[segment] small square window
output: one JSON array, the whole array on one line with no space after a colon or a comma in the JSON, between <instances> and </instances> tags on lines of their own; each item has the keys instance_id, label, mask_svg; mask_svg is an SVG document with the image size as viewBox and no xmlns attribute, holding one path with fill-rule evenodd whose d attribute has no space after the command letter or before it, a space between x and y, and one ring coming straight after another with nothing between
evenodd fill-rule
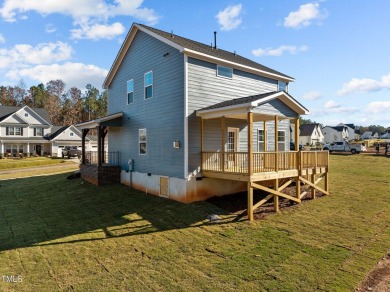
<instances>
[{"instance_id":1,"label":"small square window","mask_svg":"<svg viewBox=\"0 0 390 292\"><path fill-rule=\"evenodd\" d=\"M27 117L30 115L27 113L25 113L24 116Z\"/></svg>"},{"instance_id":2,"label":"small square window","mask_svg":"<svg viewBox=\"0 0 390 292\"><path fill-rule=\"evenodd\" d=\"M75 135L73 134L75 133L71 132L70 131L69 136L73 137Z\"/></svg>"},{"instance_id":3,"label":"small square window","mask_svg":"<svg viewBox=\"0 0 390 292\"><path fill-rule=\"evenodd\" d=\"M127 104L132 104L134 101L134 84L133 79L128 81L127 82Z\"/></svg>"},{"instance_id":4,"label":"small square window","mask_svg":"<svg viewBox=\"0 0 390 292\"><path fill-rule=\"evenodd\" d=\"M145 95L145 99L152 98L153 96L153 72L151 71L146 73L145 72L144 79Z\"/></svg>"},{"instance_id":5,"label":"small square window","mask_svg":"<svg viewBox=\"0 0 390 292\"><path fill-rule=\"evenodd\" d=\"M282 81L278 81L278 90L281 91L285 91L287 92L288 90L287 83Z\"/></svg>"},{"instance_id":6,"label":"small square window","mask_svg":"<svg viewBox=\"0 0 390 292\"><path fill-rule=\"evenodd\" d=\"M230 78L234 77L233 76L233 69L231 68L217 65L217 76L225 77Z\"/></svg>"}]
</instances>

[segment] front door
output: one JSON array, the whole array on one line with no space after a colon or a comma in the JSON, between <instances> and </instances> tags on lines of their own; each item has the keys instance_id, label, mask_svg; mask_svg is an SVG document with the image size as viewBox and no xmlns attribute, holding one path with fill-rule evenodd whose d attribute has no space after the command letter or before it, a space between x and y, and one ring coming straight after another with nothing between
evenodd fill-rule
<instances>
[{"instance_id":1,"label":"front door","mask_svg":"<svg viewBox=\"0 0 390 292\"><path fill-rule=\"evenodd\" d=\"M239 133L239 129L237 128L233 128L229 127L228 129L227 144L227 167L229 168L233 168L237 166L238 162L237 151L238 153Z\"/></svg>"},{"instance_id":2,"label":"front door","mask_svg":"<svg viewBox=\"0 0 390 292\"><path fill-rule=\"evenodd\" d=\"M42 148L42 146L40 145L35 145L35 151L38 156L41 156Z\"/></svg>"}]
</instances>

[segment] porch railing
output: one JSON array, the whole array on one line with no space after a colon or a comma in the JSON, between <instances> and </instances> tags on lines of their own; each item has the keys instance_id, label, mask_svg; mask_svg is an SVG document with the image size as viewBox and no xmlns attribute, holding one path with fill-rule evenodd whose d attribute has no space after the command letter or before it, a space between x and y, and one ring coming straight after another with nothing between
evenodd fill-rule
<instances>
[{"instance_id":1,"label":"porch railing","mask_svg":"<svg viewBox=\"0 0 390 292\"><path fill-rule=\"evenodd\" d=\"M320 167L328 167L328 151L286 151L284 152L253 152L253 173L271 172L289 170L297 170ZM202 152L202 170L207 171L224 172L245 174L249 173L248 164L248 160L249 156L247 152Z\"/></svg>"},{"instance_id":2,"label":"porch railing","mask_svg":"<svg viewBox=\"0 0 390 292\"><path fill-rule=\"evenodd\" d=\"M115 152L110 152L104 151L104 158L103 163L106 164L115 165L119 165L120 157L120 153L119 151ZM86 151L85 156L86 154L85 164L91 165L92 164L98 164L98 152L96 151Z\"/></svg>"}]
</instances>

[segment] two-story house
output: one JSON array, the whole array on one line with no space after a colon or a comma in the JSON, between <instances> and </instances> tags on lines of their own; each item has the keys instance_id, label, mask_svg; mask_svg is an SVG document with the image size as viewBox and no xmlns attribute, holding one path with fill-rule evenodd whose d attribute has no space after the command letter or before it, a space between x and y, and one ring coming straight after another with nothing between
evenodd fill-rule
<instances>
[{"instance_id":1,"label":"two-story house","mask_svg":"<svg viewBox=\"0 0 390 292\"><path fill-rule=\"evenodd\" d=\"M308 113L307 109L288 93L288 87L293 78L231 52L140 24L133 24L108 74L103 87L109 90L108 107L109 116L77 125L82 129L84 137L90 128L96 128L98 133L98 149L108 136L109 152L119 153L121 182L148 193L167 197L183 202L202 200L215 195L224 195L246 190L250 199L254 188L262 188L260 181L273 180L272 185L280 178L293 177L299 180L297 151L289 151L290 133L290 120L294 121L298 129L300 115ZM82 177L96 183L93 172L84 161L81 167ZM283 194L277 188L269 190L270 183L263 183L268 191L273 192L276 199ZM105 161L102 154L98 162L98 172L102 169ZM319 160L324 168L327 161L327 153ZM289 197L296 201L301 199Z\"/></svg>"},{"instance_id":2,"label":"two-story house","mask_svg":"<svg viewBox=\"0 0 390 292\"><path fill-rule=\"evenodd\" d=\"M20 154L31 154L42 155L45 153L51 153L51 146L49 141L43 137L48 134L49 134L52 126L49 116L46 110L41 108L31 108L27 106L22 107L6 106L0 106L0 153L6 156L15 156Z\"/></svg>"},{"instance_id":3,"label":"two-story house","mask_svg":"<svg viewBox=\"0 0 390 292\"><path fill-rule=\"evenodd\" d=\"M324 143L328 144L339 141L347 141L349 140L349 136L348 129L346 126L326 126L322 128L322 130L324 137Z\"/></svg>"},{"instance_id":4,"label":"two-story house","mask_svg":"<svg viewBox=\"0 0 390 292\"><path fill-rule=\"evenodd\" d=\"M300 125L300 132L299 136L300 144L305 145L316 145L319 143L323 143L324 139L324 136L320 124L302 124L304 125Z\"/></svg>"},{"instance_id":5,"label":"two-story house","mask_svg":"<svg viewBox=\"0 0 390 292\"><path fill-rule=\"evenodd\" d=\"M20 107L10 106L0 106L0 155L6 157L13 157L21 155L26 156L37 155L39 156L44 155L61 156L62 149L66 146L77 146L81 148L82 132L74 126L52 126L47 110L43 108L31 108L27 106ZM96 151L97 147L95 137L89 136L85 138L87 151Z\"/></svg>"}]
</instances>

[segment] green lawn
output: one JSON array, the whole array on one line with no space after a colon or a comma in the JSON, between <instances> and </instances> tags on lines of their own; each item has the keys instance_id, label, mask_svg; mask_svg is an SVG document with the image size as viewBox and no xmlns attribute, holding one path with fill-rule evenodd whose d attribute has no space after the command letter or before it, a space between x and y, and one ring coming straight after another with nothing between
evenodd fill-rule
<instances>
[{"instance_id":1,"label":"green lawn","mask_svg":"<svg viewBox=\"0 0 390 292\"><path fill-rule=\"evenodd\" d=\"M63 163L66 161L63 159L56 158L36 157L33 157L29 158L24 158L22 159L18 158L14 158L0 159L0 170L19 168L26 167L30 167L56 164Z\"/></svg>"},{"instance_id":2,"label":"green lawn","mask_svg":"<svg viewBox=\"0 0 390 292\"><path fill-rule=\"evenodd\" d=\"M376 263L389 250L390 234L390 158L365 155L331 155L330 196L308 201L253 223L235 217L214 206L204 202L184 204L134 191L124 186L95 187L79 179L67 180L65 174L12 180L0 182L0 290L31 291L115 291L176 290L195 291L204 290L231 291L235 290L264 291L352 291ZM1 280L3 275L21 276L22 281L17 283L7 283ZM220 214L223 220L217 224L206 221L207 214Z\"/></svg>"}]
</instances>

